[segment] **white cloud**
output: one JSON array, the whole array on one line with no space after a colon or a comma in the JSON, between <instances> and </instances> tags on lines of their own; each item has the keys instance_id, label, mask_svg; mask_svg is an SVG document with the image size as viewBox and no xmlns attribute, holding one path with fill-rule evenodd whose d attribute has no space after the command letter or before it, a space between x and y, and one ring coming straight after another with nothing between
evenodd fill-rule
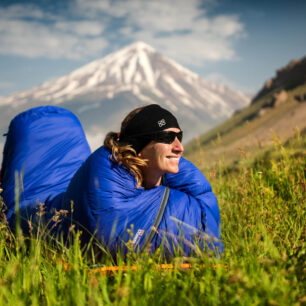
<instances>
[{"instance_id":1,"label":"white cloud","mask_svg":"<svg viewBox=\"0 0 306 306\"><path fill-rule=\"evenodd\" d=\"M78 21L80 22L72 21L60 21L55 24L54 28L59 31L61 31L65 33L73 33L79 35L86 35L95 36L99 35L103 32L104 28L101 23L93 21Z\"/></svg>"},{"instance_id":2,"label":"white cloud","mask_svg":"<svg viewBox=\"0 0 306 306\"><path fill-rule=\"evenodd\" d=\"M44 18L46 14L40 10L40 9L33 5L29 4L18 5L16 4L17 5L12 5L6 8L0 8L0 15L1 19L4 18L8 19L29 18L43 19Z\"/></svg>"},{"instance_id":3,"label":"white cloud","mask_svg":"<svg viewBox=\"0 0 306 306\"><path fill-rule=\"evenodd\" d=\"M96 22L71 22L55 21L52 23L43 23L37 20L28 21L23 18L17 19L6 16L0 19L0 35L1 41L0 50L0 54L12 54L31 58L42 57L57 59L58 58L81 59L89 57L94 57L102 53L103 49L108 46L108 42L103 37L99 36L103 30L102 25ZM25 16L28 16L27 11Z\"/></svg>"},{"instance_id":4,"label":"white cloud","mask_svg":"<svg viewBox=\"0 0 306 306\"><path fill-rule=\"evenodd\" d=\"M128 22L132 24L136 21L137 25L138 25L143 29L152 31L156 33L164 31L167 32L185 30L193 30L192 26L195 20L194 19L198 17L199 11L197 8L197 1L171 1L165 2L157 1L153 2L149 1L140 2L138 1L134 1L134 6L133 10L129 12L128 17L129 15Z\"/></svg>"},{"instance_id":5,"label":"white cloud","mask_svg":"<svg viewBox=\"0 0 306 306\"><path fill-rule=\"evenodd\" d=\"M73 10L79 13L80 15L89 17L90 18L95 18L99 17L101 13L104 13L114 17L121 17L125 15L129 11L128 6L128 1L120 1L114 0L116 1L102 0L74 0L76 1L71 3L71 10Z\"/></svg>"},{"instance_id":6,"label":"white cloud","mask_svg":"<svg viewBox=\"0 0 306 306\"><path fill-rule=\"evenodd\" d=\"M192 65L200 65L207 61L211 61L228 60L236 58L236 56L231 41L222 39L222 38L215 36L210 33L201 33L197 32L189 35L172 35L168 37L155 37L149 32L141 31L134 34L137 39L135 40L143 40L150 44L167 56L178 61L183 64Z\"/></svg>"},{"instance_id":7,"label":"white cloud","mask_svg":"<svg viewBox=\"0 0 306 306\"><path fill-rule=\"evenodd\" d=\"M89 59L101 56L107 47L114 45L120 45L121 41L145 41L166 55L184 64L191 64L198 65L210 61L229 60L237 58L235 51L235 42L245 34L243 25L235 15L208 16L207 12L202 8L205 3L195 0L140 1L140 0L119 1L103 0L75 0L63 15L57 16L32 5L16 5L0 10L0 54L12 54L34 58L38 56L50 58Z\"/></svg>"},{"instance_id":8,"label":"white cloud","mask_svg":"<svg viewBox=\"0 0 306 306\"><path fill-rule=\"evenodd\" d=\"M199 8L201 3L199 0L153 1L142 1L138 0L122 1L94 1L77 0L78 6L93 18L100 12L109 16L125 18L125 26L117 30L118 34L126 39L133 41L141 40L150 44L162 53L179 61L184 64L191 64L198 65L206 61L215 61L236 59L235 48L235 41L245 35L244 28L237 15L223 15L208 17L206 11ZM132 29L139 29L136 31Z\"/></svg>"}]
</instances>

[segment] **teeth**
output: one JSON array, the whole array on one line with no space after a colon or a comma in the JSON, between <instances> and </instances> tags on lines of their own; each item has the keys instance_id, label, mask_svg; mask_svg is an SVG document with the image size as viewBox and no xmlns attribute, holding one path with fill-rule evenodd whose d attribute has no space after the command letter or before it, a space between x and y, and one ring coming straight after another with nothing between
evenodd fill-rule
<instances>
[{"instance_id":1,"label":"teeth","mask_svg":"<svg viewBox=\"0 0 306 306\"><path fill-rule=\"evenodd\" d=\"M175 160L179 160L179 158L175 157L167 157L170 159Z\"/></svg>"}]
</instances>

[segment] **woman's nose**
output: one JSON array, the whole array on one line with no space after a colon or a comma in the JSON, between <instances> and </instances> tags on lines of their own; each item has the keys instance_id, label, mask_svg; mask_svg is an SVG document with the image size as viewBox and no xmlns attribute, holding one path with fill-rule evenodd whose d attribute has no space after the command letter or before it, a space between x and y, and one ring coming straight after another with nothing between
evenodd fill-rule
<instances>
[{"instance_id":1,"label":"woman's nose","mask_svg":"<svg viewBox=\"0 0 306 306\"><path fill-rule=\"evenodd\" d=\"M178 152L182 153L184 150L184 148L182 144L178 139L177 136L172 144L173 144L173 149Z\"/></svg>"}]
</instances>

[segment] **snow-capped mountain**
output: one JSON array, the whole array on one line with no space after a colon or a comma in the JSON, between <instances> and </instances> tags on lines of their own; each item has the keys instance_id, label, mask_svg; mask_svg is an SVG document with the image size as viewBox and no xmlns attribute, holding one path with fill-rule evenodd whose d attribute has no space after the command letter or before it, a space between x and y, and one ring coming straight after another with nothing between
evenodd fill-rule
<instances>
[{"instance_id":1,"label":"snow-capped mountain","mask_svg":"<svg viewBox=\"0 0 306 306\"><path fill-rule=\"evenodd\" d=\"M112 130L119 130L122 119L129 111L139 106L152 103L157 103L170 110L177 116L184 133L185 141L190 139L227 118L236 110L245 107L249 102L249 98L241 93L222 85L218 85L204 79L173 61L163 56L146 43L138 42L126 47L99 60L90 63L60 78L47 82L28 90L0 99L0 126L1 132L5 132L10 119L18 113L26 109L40 105L58 105L71 110L80 118L92 147L96 147L101 143L106 132Z\"/></svg>"}]
</instances>

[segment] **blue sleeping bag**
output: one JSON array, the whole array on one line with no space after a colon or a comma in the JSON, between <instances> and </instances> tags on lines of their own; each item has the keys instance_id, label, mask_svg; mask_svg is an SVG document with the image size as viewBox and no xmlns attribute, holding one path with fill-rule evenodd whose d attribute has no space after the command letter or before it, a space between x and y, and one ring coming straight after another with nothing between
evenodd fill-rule
<instances>
[{"instance_id":1,"label":"blue sleeping bag","mask_svg":"<svg viewBox=\"0 0 306 306\"><path fill-rule=\"evenodd\" d=\"M59 198L65 192L70 181L73 175L85 160L91 153L84 133L80 123L76 116L66 109L54 106L44 106L31 109L20 114L13 119L10 124L4 149L1 174L1 187L3 190L2 196L8 208L7 215L7 219L12 227L14 227L15 217L15 199L19 199L20 215L22 221L35 217L39 203L56 203L52 199ZM27 227L26 222L23 222L23 227ZM46 207L47 212L50 210Z\"/></svg>"},{"instance_id":2,"label":"blue sleeping bag","mask_svg":"<svg viewBox=\"0 0 306 306\"><path fill-rule=\"evenodd\" d=\"M195 248L195 240L203 249L205 244L222 252L223 246L220 237L220 218L217 200L208 182L201 172L190 162L181 157L178 174L165 174L162 185L151 189L136 188L136 178L123 166L112 161L110 151L103 146L91 154L82 128L78 120L70 111L54 106L46 106L32 109L22 113L13 119L9 127L2 166L2 178L3 198L8 207L7 218L11 226L15 226L15 198L19 198L20 213L23 230L27 230L27 219L35 219L39 203L45 203L46 213L45 217L48 224L54 212L63 209L71 212L60 226L60 233L66 237L72 222L77 228L82 230L82 239L85 244L94 236L109 249L114 256L120 247L126 252L126 243L130 240L135 250L141 250L149 246L153 252L162 244L173 255L175 246L182 246L185 255L191 255Z\"/></svg>"},{"instance_id":3,"label":"blue sleeping bag","mask_svg":"<svg viewBox=\"0 0 306 306\"><path fill-rule=\"evenodd\" d=\"M203 250L203 243L222 252L223 246L220 237L220 218L217 200L211 189L210 184L199 170L190 162L183 158L180 159L178 174L165 174L163 185L150 189L136 188L136 179L124 166L112 161L110 151L102 146L90 156L73 177L65 195L62 208L69 211L73 201L73 213L71 217L74 223L83 232L82 236L84 241L88 241L94 233L97 239L108 247L112 254L116 254L117 249L125 246L127 241L131 241L135 249L141 250L148 241L152 228L160 207L166 188L170 191L160 222L149 242L153 253L162 243L170 253L174 253L174 246L182 246L185 255L190 255L195 249L194 241L197 241Z\"/></svg>"}]
</instances>

